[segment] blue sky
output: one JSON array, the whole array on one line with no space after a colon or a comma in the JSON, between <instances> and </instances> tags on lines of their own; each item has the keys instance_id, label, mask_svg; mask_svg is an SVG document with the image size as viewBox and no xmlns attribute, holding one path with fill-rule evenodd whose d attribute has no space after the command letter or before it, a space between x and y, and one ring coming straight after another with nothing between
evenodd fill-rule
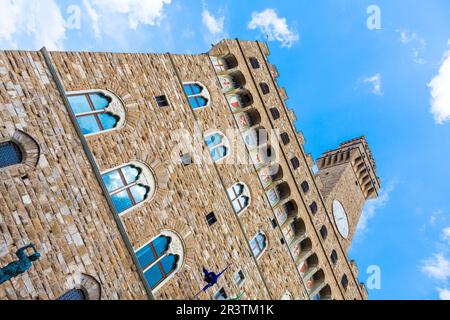
<instances>
[{"instance_id":1,"label":"blue sky","mask_svg":"<svg viewBox=\"0 0 450 320\"><path fill-rule=\"evenodd\" d=\"M379 199L367 204L358 233L349 254L359 264L361 281L367 281L366 269L373 264L381 268L381 289L370 290L370 299L450 299L450 193L449 189L450 123L450 2L446 0L405 0L387 1L377 0L267 1L263 0L231 1L129 0L42 1L24 0L0 0L0 49L38 49L44 45L50 49L128 52L161 52L198 53L207 51L213 43L224 37L252 40L269 40L271 52L270 61L277 66L280 74L279 83L286 87L289 96L288 105L295 110L298 120L296 124L307 139L306 150L316 158L324 151L338 145L341 141L362 135L366 136L374 154L383 186ZM375 4L381 13L381 29L369 29L367 7Z\"/></svg>"}]
</instances>

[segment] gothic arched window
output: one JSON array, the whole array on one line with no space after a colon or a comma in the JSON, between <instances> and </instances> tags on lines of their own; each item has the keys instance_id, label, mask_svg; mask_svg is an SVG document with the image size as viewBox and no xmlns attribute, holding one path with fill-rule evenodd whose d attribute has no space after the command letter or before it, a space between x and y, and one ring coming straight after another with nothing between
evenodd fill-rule
<instances>
[{"instance_id":1,"label":"gothic arched window","mask_svg":"<svg viewBox=\"0 0 450 320\"><path fill-rule=\"evenodd\" d=\"M129 164L107 172L102 174L103 180L107 188L113 203L118 213L122 214L123 213L151 198L155 191L156 186L154 176L150 169L141 163L134 162Z\"/></svg>"},{"instance_id":2,"label":"gothic arched window","mask_svg":"<svg viewBox=\"0 0 450 320\"><path fill-rule=\"evenodd\" d=\"M209 105L210 96L205 86L197 82L194 82L190 83L185 83L183 84L184 90L186 94L188 97L190 106L194 109L197 109L205 107Z\"/></svg>"},{"instance_id":3,"label":"gothic arched window","mask_svg":"<svg viewBox=\"0 0 450 320\"><path fill-rule=\"evenodd\" d=\"M250 202L250 197L248 187L242 183L238 183L233 186L227 190L227 192L232 202L234 210L236 214L240 214L241 213L249 206Z\"/></svg>"},{"instance_id":4,"label":"gothic arched window","mask_svg":"<svg viewBox=\"0 0 450 320\"><path fill-rule=\"evenodd\" d=\"M0 168L4 168L10 166L16 165L22 163L23 157L22 151L21 150L17 144L11 141L6 142L0 143Z\"/></svg>"},{"instance_id":5,"label":"gothic arched window","mask_svg":"<svg viewBox=\"0 0 450 320\"><path fill-rule=\"evenodd\" d=\"M139 264L150 287L155 290L172 277L178 270L182 264L183 252L181 240L174 232L164 232L157 237L137 250L136 249L136 254Z\"/></svg>"},{"instance_id":6,"label":"gothic arched window","mask_svg":"<svg viewBox=\"0 0 450 320\"><path fill-rule=\"evenodd\" d=\"M256 258L259 258L262 254L266 248L267 246L266 236L262 233L260 232L250 241L250 245L253 253Z\"/></svg>"},{"instance_id":7,"label":"gothic arched window","mask_svg":"<svg viewBox=\"0 0 450 320\"><path fill-rule=\"evenodd\" d=\"M206 136L204 140L210 151L211 156L214 162L217 162L226 157L229 153L229 145L228 140L223 134L219 132L215 132Z\"/></svg>"},{"instance_id":8,"label":"gothic arched window","mask_svg":"<svg viewBox=\"0 0 450 320\"><path fill-rule=\"evenodd\" d=\"M123 125L125 118L125 111L122 103L115 95L108 91L104 90L86 90L88 91L68 92L67 97L83 134L88 135L110 130L115 129Z\"/></svg>"}]
</instances>

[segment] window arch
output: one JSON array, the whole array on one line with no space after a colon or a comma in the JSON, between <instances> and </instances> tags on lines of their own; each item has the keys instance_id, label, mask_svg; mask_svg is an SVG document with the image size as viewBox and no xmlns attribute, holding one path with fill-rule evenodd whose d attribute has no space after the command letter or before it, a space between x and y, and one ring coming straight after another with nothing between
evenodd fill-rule
<instances>
[{"instance_id":1,"label":"window arch","mask_svg":"<svg viewBox=\"0 0 450 320\"><path fill-rule=\"evenodd\" d=\"M85 292L81 289L71 289L58 298L56 299L59 300L87 300Z\"/></svg>"},{"instance_id":2,"label":"window arch","mask_svg":"<svg viewBox=\"0 0 450 320\"><path fill-rule=\"evenodd\" d=\"M348 288L348 279L347 275L344 274L342 277L341 282L342 285L345 290Z\"/></svg>"},{"instance_id":3,"label":"window arch","mask_svg":"<svg viewBox=\"0 0 450 320\"><path fill-rule=\"evenodd\" d=\"M336 264L338 260L338 256L336 250L333 250L331 254L330 258L334 266Z\"/></svg>"},{"instance_id":4,"label":"window arch","mask_svg":"<svg viewBox=\"0 0 450 320\"><path fill-rule=\"evenodd\" d=\"M308 192L310 188L309 189L309 185L307 181L303 181L301 184L302 191L305 193L307 193Z\"/></svg>"},{"instance_id":5,"label":"window arch","mask_svg":"<svg viewBox=\"0 0 450 320\"><path fill-rule=\"evenodd\" d=\"M209 134L205 136L204 140L209 149L210 153L211 156L214 162L217 162L223 159L229 155L230 149L229 143L227 137L225 136L220 132L215 132Z\"/></svg>"},{"instance_id":6,"label":"window arch","mask_svg":"<svg viewBox=\"0 0 450 320\"><path fill-rule=\"evenodd\" d=\"M261 232L260 232L250 241L250 245L255 258L259 258L263 253L267 247L267 240L265 235Z\"/></svg>"},{"instance_id":7,"label":"window arch","mask_svg":"<svg viewBox=\"0 0 450 320\"><path fill-rule=\"evenodd\" d=\"M247 209L250 204L250 195L248 187L245 184L241 183L237 183L228 189L227 192L232 202L233 208L236 214L240 214Z\"/></svg>"},{"instance_id":8,"label":"window arch","mask_svg":"<svg viewBox=\"0 0 450 320\"><path fill-rule=\"evenodd\" d=\"M271 114L273 119L276 120L280 118L280 114L279 110L275 107L271 107L273 108L270 108L270 112Z\"/></svg>"},{"instance_id":9,"label":"window arch","mask_svg":"<svg viewBox=\"0 0 450 320\"><path fill-rule=\"evenodd\" d=\"M312 202L310 206L309 205L310 210L313 215L317 213L318 209L318 206L316 202L314 202L316 201Z\"/></svg>"},{"instance_id":10,"label":"window arch","mask_svg":"<svg viewBox=\"0 0 450 320\"><path fill-rule=\"evenodd\" d=\"M262 83L259 83L260 88L263 94L268 94L270 91L268 84L264 82L260 82Z\"/></svg>"},{"instance_id":11,"label":"window arch","mask_svg":"<svg viewBox=\"0 0 450 320\"><path fill-rule=\"evenodd\" d=\"M211 56L211 60L216 71L216 72L220 73L230 69L234 69L238 66L238 62L234 55L230 54L223 56Z\"/></svg>"},{"instance_id":12,"label":"window arch","mask_svg":"<svg viewBox=\"0 0 450 320\"><path fill-rule=\"evenodd\" d=\"M210 96L208 91L204 85L198 82L188 82L183 84L183 87L185 92L188 97L189 103L190 105L194 110L197 109L203 108L208 106L210 102Z\"/></svg>"},{"instance_id":13,"label":"window arch","mask_svg":"<svg viewBox=\"0 0 450 320\"><path fill-rule=\"evenodd\" d=\"M225 75L221 75L218 77L222 88L222 92L225 93L245 86L246 82L244 75L239 71L234 71L230 73Z\"/></svg>"},{"instance_id":14,"label":"window arch","mask_svg":"<svg viewBox=\"0 0 450 320\"><path fill-rule=\"evenodd\" d=\"M327 229L325 225L323 225L320 230L320 233L323 240L326 240L328 233Z\"/></svg>"},{"instance_id":15,"label":"window arch","mask_svg":"<svg viewBox=\"0 0 450 320\"><path fill-rule=\"evenodd\" d=\"M81 130L84 135L90 135L115 129L122 127L125 122L125 110L122 101L116 96L113 93L106 90L87 90L83 91L67 92L67 97Z\"/></svg>"},{"instance_id":16,"label":"window arch","mask_svg":"<svg viewBox=\"0 0 450 320\"><path fill-rule=\"evenodd\" d=\"M153 291L155 291L159 289L176 274L181 267L184 259L184 248L181 238L175 233L171 231L163 231L161 234L135 251L139 264L144 274L145 279Z\"/></svg>"},{"instance_id":17,"label":"window arch","mask_svg":"<svg viewBox=\"0 0 450 320\"><path fill-rule=\"evenodd\" d=\"M21 164L23 160L23 154L21 148L15 143L11 141L6 141L8 142L4 142L0 143L0 169L3 168L19 164Z\"/></svg>"},{"instance_id":18,"label":"window arch","mask_svg":"<svg viewBox=\"0 0 450 320\"><path fill-rule=\"evenodd\" d=\"M110 195L112 201L118 213L122 214L143 203L151 199L156 190L156 183L154 175L150 168L143 164L135 161L104 173L102 175L103 180Z\"/></svg>"}]
</instances>

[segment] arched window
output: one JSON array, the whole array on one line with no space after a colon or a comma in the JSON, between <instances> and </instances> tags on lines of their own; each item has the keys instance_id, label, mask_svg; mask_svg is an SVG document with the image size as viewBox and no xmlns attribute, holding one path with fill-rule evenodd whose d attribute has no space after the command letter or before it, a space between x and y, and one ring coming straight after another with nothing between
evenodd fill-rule
<instances>
[{"instance_id":1,"label":"arched window","mask_svg":"<svg viewBox=\"0 0 450 320\"><path fill-rule=\"evenodd\" d=\"M300 162L298 158L297 157L293 157L291 160L291 164L293 168L293 170L297 170L300 166Z\"/></svg>"},{"instance_id":2,"label":"arched window","mask_svg":"<svg viewBox=\"0 0 450 320\"><path fill-rule=\"evenodd\" d=\"M205 86L197 82L194 82L190 83L184 83L183 87L185 92L188 97L190 105L193 109L197 109L205 107L209 105L210 98L209 93Z\"/></svg>"},{"instance_id":3,"label":"arched window","mask_svg":"<svg viewBox=\"0 0 450 320\"><path fill-rule=\"evenodd\" d=\"M338 256L336 250L333 250L330 257L331 260L334 265L336 264L338 260Z\"/></svg>"},{"instance_id":4,"label":"arched window","mask_svg":"<svg viewBox=\"0 0 450 320\"><path fill-rule=\"evenodd\" d=\"M268 94L270 91L268 84L264 82L261 82L259 85L263 94Z\"/></svg>"},{"instance_id":5,"label":"arched window","mask_svg":"<svg viewBox=\"0 0 450 320\"><path fill-rule=\"evenodd\" d=\"M210 151L211 156L214 162L217 162L224 158L229 154L229 149L230 151L228 140L223 134L219 132L215 132L206 136L204 140Z\"/></svg>"},{"instance_id":6,"label":"arched window","mask_svg":"<svg viewBox=\"0 0 450 320\"><path fill-rule=\"evenodd\" d=\"M223 56L211 56L211 60L216 71L216 72L220 73L230 69L236 68L238 66L238 62L234 55L230 54Z\"/></svg>"},{"instance_id":7,"label":"arched window","mask_svg":"<svg viewBox=\"0 0 450 320\"><path fill-rule=\"evenodd\" d=\"M245 184L241 183L238 183L233 186L227 190L229 196L232 202L233 207L236 214L240 214L241 213L249 206L250 202L250 196L248 188Z\"/></svg>"},{"instance_id":8,"label":"arched window","mask_svg":"<svg viewBox=\"0 0 450 320\"><path fill-rule=\"evenodd\" d=\"M174 275L178 271L181 266L183 258L183 246L180 238L174 232L165 231L157 237L137 250L136 251L136 255L140 266L148 283L152 290L156 290L160 287Z\"/></svg>"},{"instance_id":9,"label":"arched window","mask_svg":"<svg viewBox=\"0 0 450 320\"><path fill-rule=\"evenodd\" d=\"M222 92L225 93L242 87L246 84L245 78L241 72L239 71L235 71L228 74L219 76L218 78L222 88Z\"/></svg>"},{"instance_id":10,"label":"arched window","mask_svg":"<svg viewBox=\"0 0 450 320\"><path fill-rule=\"evenodd\" d=\"M86 294L80 289L71 289L58 298L56 299L59 300L87 300L86 298Z\"/></svg>"},{"instance_id":11,"label":"arched window","mask_svg":"<svg viewBox=\"0 0 450 320\"><path fill-rule=\"evenodd\" d=\"M305 194L306 193L309 191L309 185L307 181L303 181L301 185L302 190Z\"/></svg>"},{"instance_id":12,"label":"arched window","mask_svg":"<svg viewBox=\"0 0 450 320\"><path fill-rule=\"evenodd\" d=\"M125 212L151 198L155 191L156 185L154 175L148 167L140 163L134 162L129 164L107 172L102 174L103 180L107 188L113 203L118 213L122 214Z\"/></svg>"},{"instance_id":13,"label":"arched window","mask_svg":"<svg viewBox=\"0 0 450 320\"><path fill-rule=\"evenodd\" d=\"M320 230L320 233L323 240L326 240L328 234L326 226L322 226Z\"/></svg>"},{"instance_id":14,"label":"arched window","mask_svg":"<svg viewBox=\"0 0 450 320\"><path fill-rule=\"evenodd\" d=\"M256 258L259 258L262 254L266 248L267 246L266 236L262 233L260 232L250 241L250 245L253 253Z\"/></svg>"},{"instance_id":15,"label":"arched window","mask_svg":"<svg viewBox=\"0 0 450 320\"><path fill-rule=\"evenodd\" d=\"M285 132L283 133L281 133L280 138L283 144L285 145L289 144L290 140L289 135Z\"/></svg>"},{"instance_id":16,"label":"arched window","mask_svg":"<svg viewBox=\"0 0 450 320\"><path fill-rule=\"evenodd\" d=\"M110 130L117 128L122 126L125 120L125 111L122 103L115 95L108 91L104 90L87 90L89 91L68 92L67 97L83 134L88 135Z\"/></svg>"},{"instance_id":17,"label":"arched window","mask_svg":"<svg viewBox=\"0 0 450 320\"><path fill-rule=\"evenodd\" d=\"M316 202L314 201L310 206L310 210L312 214L316 214L318 210L318 206Z\"/></svg>"},{"instance_id":18,"label":"arched window","mask_svg":"<svg viewBox=\"0 0 450 320\"><path fill-rule=\"evenodd\" d=\"M251 65L253 69L257 69L260 68L260 65L258 60L254 57L251 57L249 58L250 64Z\"/></svg>"},{"instance_id":19,"label":"arched window","mask_svg":"<svg viewBox=\"0 0 450 320\"><path fill-rule=\"evenodd\" d=\"M273 119L276 120L280 118L280 114L279 110L275 107L271 108L270 107L270 112L272 116Z\"/></svg>"},{"instance_id":20,"label":"arched window","mask_svg":"<svg viewBox=\"0 0 450 320\"><path fill-rule=\"evenodd\" d=\"M345 274L342 276L341 283L344 289L347 289L348 285L348 279L346 275Z\"/></svg>"},{"instance_id":21,"label":"arched window","mask_svg":"<svg viewBox=\"0 0 450 320\"><path fill-rule=\"evenodd\" d=\"M6 142L0 143L0 168L4 168L10 166L16 165L22 163L23 159L23 155L21 150L17 144L11 141Z\"/></svg>"}]
</instances>

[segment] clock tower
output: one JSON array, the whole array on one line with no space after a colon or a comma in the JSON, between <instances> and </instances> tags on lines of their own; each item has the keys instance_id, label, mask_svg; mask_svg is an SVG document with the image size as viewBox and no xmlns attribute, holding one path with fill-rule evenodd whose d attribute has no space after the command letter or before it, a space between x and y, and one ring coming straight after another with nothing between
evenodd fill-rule
<instances>
[{"instance_id":1,"label":"clock tower","mask_svg":"<svg viewBox=\"0 0 450 320\"><path fill-rule=\"evenodd\" d=\"M327 208L336 229L341 238L342 243L347 251L355 233L364 205L367 200L377 198L380 187L380 181L376 173L376 165L369 147L364 136L343 143L336 149L325 152L317 161L319 170L317 176L322 194L325 200Z\"/></svg>"}]
</instances>

